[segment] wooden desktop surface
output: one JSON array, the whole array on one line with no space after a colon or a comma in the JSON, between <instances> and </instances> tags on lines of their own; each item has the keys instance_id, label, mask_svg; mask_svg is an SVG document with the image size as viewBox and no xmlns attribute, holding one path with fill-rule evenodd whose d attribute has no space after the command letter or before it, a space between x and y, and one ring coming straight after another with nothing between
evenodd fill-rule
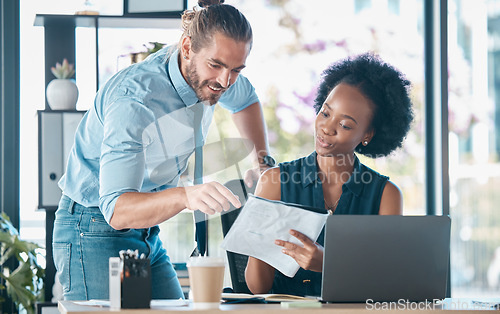
<instances>
[{"instance_id":1,"label":"wooden desktop surface","mask_svg":"<svg viewBox=\"0 0 500 314\"><path fill-rule=\"evenodd\" d=\"M172 314L184 314L190 311L201 312L211 314L231 313L238 314L248 314L252 313L261 314L271 314L282 311L292 311L296 313L313 313L324 314L329 313L333 314L346 313L350 314L365 313L363 314L378 312L375 308L368 306L364 303L338 304L322 304L320 308L297 308L283 309L280 304L238 304L228 305L222 304L219 309L203 310L197 310L193 309L192 305L180 307L170 307L162 309L158 308L152 309L134 309L112 310L108 307L90 306L76 304L71 301L59 301L58 310L64 314L89 314L108 313L112 312L116 313L139 314L137 313ZM439 305L425 309L423 305L418 312L420 314L441 312L451 310L455 313L466 313L477 312L477 310L494 310L494 308L474 308L469 300L461 300L455 304L461 305L462 309L458 308L450 308L446 309ZM407 310L415 311L415 309L408 308ZM390 311L400 311L395 308ZM448 299L449 302L453 302L453 299Z\"/></svg>"}]
</instances>

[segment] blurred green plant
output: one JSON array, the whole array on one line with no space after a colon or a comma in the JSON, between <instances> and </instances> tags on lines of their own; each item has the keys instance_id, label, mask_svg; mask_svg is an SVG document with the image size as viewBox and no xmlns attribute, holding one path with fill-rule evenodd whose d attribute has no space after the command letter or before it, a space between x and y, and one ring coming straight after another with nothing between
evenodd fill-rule
<instances>
[{"instance_id":1,"label":"blurred green plant","mask_svg":"<svg viewBox=\"0 0 500 314\"><path fill-rule=\"evenodd\" d=\"M403 72L407 72L413 84L412 95L416 115L415 120L402 148L385 158L373 159L358 155L364 164L392 178L405 192L405 210L409 213L417 213L424 208L423 197L423 174L418 171L424 168L424 125L422 121L424 88L421 77L423 73L413 65L421 61L423 56L414 52L417 45L393 44L401 42L401 36L414 38L413 42L419 42L422 34L416 31L406 35L402 30L408 25L408 21L389 16L398 26L387 23L379 23L374 10L366 10L352 15L351 19L357 23L353 31L341 33L314 31L324 26L332 25L331 21L324 23L320 20L314 20L315 26L311 27L312 19L316 19L316 14L304 14L308 6L295 1L285 0L262 0L278 18L274 29L280 29L282 35L267 52L266 57L275 61L276 69L289 70L279 65L293 59L296 64L288 75L296 78L285 83L281 79L270 82L259 94L267 126L269 143L273 155L278 162L288 161L310 154L314 149L314 125L315 113L313 107L317 89L321 78L321 74L326 65L345 57L367 51L372 51L381 55L387 61L400 66ZM229 126L231 120L228 114L216 109L215 120L221 137L234 137L237 131Z\"/></svg>"},{"instance_id":2,"label":"blurred green plant","mask_svg":"<svg viewBox=\"0 0 500 314\"><path fill-rule=\"evenodd\" d=\"M142 45L146 48L146 51L134 52L130 54L132 64L133 63L137 63L142 61L146 59L149 55L154 53L160 50L167 45L165 43L155 42L149 42L148 46L147 44Z\"/></svg>"},{"instance_id":3,"label":"blurred green plant","mask_svg":"<svg viewBox=\"0 0 500 314\"><path fill-rule=\"evenodd\" d=\"M17 307L22 306L29 313L35 313L35 303L41 300L43 288L43 281L45 270L37 261L37 250L41 248L34 243L19 239L19 233L12 224L8 216L4 212L0 216L0 242L1 246L0 251L0 265L1 269L0 276L2 283L0 286L0 290L6 290L8 297L10 297ZM11 269L11 257L17 261L15 268ZM0 304L6 300L0 296Z\"/></svg>"},{"instance_id":4,"label":"blurred green plant","mask_svg":"<svg viewBox=\"0 0 500 314\"><path fill-rule=\"evenodd\" d=\"M146 47L148 55L156 52L160 50L167 45L166 43L154 42L149 42L149 45L143 45Z\"/></svg>"}]
</instances>

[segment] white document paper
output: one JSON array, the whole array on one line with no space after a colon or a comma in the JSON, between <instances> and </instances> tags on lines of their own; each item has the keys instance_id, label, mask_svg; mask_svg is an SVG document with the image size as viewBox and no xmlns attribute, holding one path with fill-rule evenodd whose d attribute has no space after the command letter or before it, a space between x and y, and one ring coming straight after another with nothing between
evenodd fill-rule
<instances>
[{"instance_id":1,"label":"white document paper","mask_svg":"<svg viewBox=\"0 0 500 314\"><path fill-rule=\"evenodd\" d=\"M161 309L167 307L181 307L189 305L189 301L184 299L153 299L150 303L151 309ZM79 305L89 306L106 307L110 308L110 300L105 300L93 299L86 301L75 301L72 303Z\"/></svg>"},{"instance_id":2,"label":"white document paper","mask_svg":"<svg viewBox=\"0 0 500 314\"><path fill-rule=\"evenodd\" d=\"M326 221L328 214L318 213L283 202L271 201L257 197L249 194L249 198L221 244L222 248L229 251L254 257L267 263L275 268L288 277L293 277L300 267L296 261L291 257L282 252L282 247L273 242L277 239L291 242L302 246L302 243L296 238L289 234L289 230L293 229L302 233L312 240L316 241Z\"/></svg>"}]
</instances>

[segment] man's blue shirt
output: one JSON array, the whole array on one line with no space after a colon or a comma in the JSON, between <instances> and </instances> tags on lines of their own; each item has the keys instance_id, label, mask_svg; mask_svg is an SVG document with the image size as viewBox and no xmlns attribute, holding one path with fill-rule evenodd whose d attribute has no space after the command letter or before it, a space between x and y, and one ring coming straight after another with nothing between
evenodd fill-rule
<instances>
[{"instance_id":1,"label":"man's blue shirt","mask_svg":"<svg viewBox=\"0 0 500 314\"><path fill-rule=\"evenodd\" d=\"M171 47L167 47L152 55L142 62L133 65L117 73L98 91L93 105L84 116L76 131L74 144L70 152L66 172L58 183L64 194L83 206L98 206L109 224L118 197L125 192L154 192L177 186L180 174L186 169L189 156L193 153L195 146L193 120L195 108L203 108L202 129L204 143L212 120L214 107L201 104L192 88L186 83L179 69L178 51ZM219 105L233 113L237 112L258 101L254 88L244 76L240 75L237 80L220 98Z\"/></svg>"}]
</instances>

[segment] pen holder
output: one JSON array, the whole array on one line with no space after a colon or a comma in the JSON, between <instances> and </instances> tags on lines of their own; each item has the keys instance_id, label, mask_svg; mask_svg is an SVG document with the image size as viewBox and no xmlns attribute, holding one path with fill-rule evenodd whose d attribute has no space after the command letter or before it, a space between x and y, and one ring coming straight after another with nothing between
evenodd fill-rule
<instances>
[{"instance_id":1,"label":"pen holder","mask_svg":"<svg viewBox=\"0 0 500 314\"><path fill-rule=\"evenodd\" d=\"M125 309L138 308L150 308L151 294L151 273L150 260L143 255L139 259L137 250L134 252L130 251L120 251L120 257L111 257L109 260L109 278L110 282L109 286L110 308L121 308Z\"/></svg>"}]
</instances>

